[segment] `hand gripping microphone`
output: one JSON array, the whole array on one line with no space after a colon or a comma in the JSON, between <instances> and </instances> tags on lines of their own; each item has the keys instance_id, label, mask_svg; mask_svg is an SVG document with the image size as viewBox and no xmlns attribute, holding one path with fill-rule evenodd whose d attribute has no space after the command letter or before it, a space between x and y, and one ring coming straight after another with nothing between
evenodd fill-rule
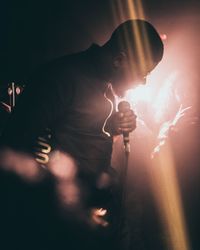
<instances>
[{"instance_id":1,"label":"hand gripping microphone","mask_svg":"<svg viewBox=\"0 0 200 250\"><path fill-rule=\"evenodd\" d=\"M130 151L130 143L129 136L129 132L123 132L123 138L125 150L126 153L129 153ZM122 101L118 104L118 108L119 112L124 113L130 110L130 104L126 101Z\"/></svg>"}]
</instances>

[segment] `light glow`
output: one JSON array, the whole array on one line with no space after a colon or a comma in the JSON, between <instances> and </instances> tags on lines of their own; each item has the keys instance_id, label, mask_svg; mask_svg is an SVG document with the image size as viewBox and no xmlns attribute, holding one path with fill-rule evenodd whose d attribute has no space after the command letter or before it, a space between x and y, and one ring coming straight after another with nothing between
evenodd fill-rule
<instances>
[{"instance_id":1,"label":"light glow","mask_svg":"<svg viewBox=\"0 0 200 250\"><path fill-rule=\"evenodd\" d=\"M157 202L159 211L162 219L165 226L166 234L168 236L167 240L171 250L190 250L189 243L184 216L180 192L176 174L174 160L172 155L171 148L169 141L165 140L164 143L160 144L156 151L152 161L150 169L151 175L151 181L154 197Z\"/></svg>"},{"instance_id":2,"label":"light glow","mask_svg":"<svg viewBox=\"0 0 200 250\"><path fill-rule=\"evenodd\" d=\"M171 147L164 139L155 150L156 155L151 162L152 166L151 168L152 172L150 175L152 178L152 190L156 198L158 209L163 222L163 226L169 236L167 243L169 249L176 250L190 250L185 222L179 188L175 171L175 167L174 160L171 153ZM152 119L155 124L162 125L166 120L166 114L171 113L174 108L170 102L170 98L174 95L173 91L174 87L173 85L177 78L178 73L175 68L171 69L166 76L167 68L163 67L162 71L157 67L156 76L155 72L152 77L149 77L147 85L138 87L133 90L128 91L125 100L129 101L132 107L141 120L146 117L141 117L137 108L142 102L151 112ZM127 16L132 19L138 18L145 19L142 3L138 0L134 1L129 0L127 1L116 1L113 7L114 17L122 22L126 15ZM143 41L136 27L134 26L136 33L137 56L140 60L141 70L145 72L146 62L151 60L151 52L150 52L147 40ZM160 37L164 40L168 39L167 36L164 34ZM163 84L157 86L157 82L158 81ZM171 61L168 59L167 64ZM164 150L160 150L160 148L164 148ZM132 66L134 70L134 65L132 65ZM131 53L131 48L129 53Z\"/></svg>"},{"instance_id":3,"label":"light glow","mask_svg":"<svg viewBox=\"0 0 200 250\"><path fill-rule=\"evenodd\" d=\"M145 85L140 85L137 87L128 91L127 92L125 98L131 105L131 106L137 110L137 106L140 105L141 102L146 105L151 109L152 109L152 114L154 114L154 121L157 123L161 121L166 111L170 112L173 107L170 107L169 102L170 97L173 93L174 83L177 77L178 73L177 71L174 71L167 77L163 81L160 85L161 86L157 86L154 81L155 81L155 75L149 76L147 80L147 84Z\"/></svg>"},{"instance_id":4,"label":"light glow","mask_svg":"<svg viewBox=\"0 0 200 250\"><path fill-rule=\"evenodd\" d=\"M182 104L173 119L163 123L164 117L168 111L170 113L173 108L172 104L170 103L170 99L173 94L174 84L178 75L178 71L174 71L163 80L161 85L157 86L153 80L155 79L155 75L148 79L146 86L142 85L127 92L125 99L131 103L132 107L137 110L141 103L145 104L151 112L153 117L154 123L158 123L162 125L158 136L159 142L155 147L151 156L152 158L150 169L150 174L152 186L152 190L164 225L164 229L169 236L167 242L171 250L188 250L190 249L182 206L181 198L175 170L175 165L168 139L168 133L171 127L176 125L179 120L184 116L185 111L191 108L191 107L182 108ZM137 114L141 119L141 116L138 112Z\"/></svg>"},{"instance_id":5,"label":"light glow","mask_svg":"<svg viewBox=\"0 0 200 250\"><path fill-rule=\"evenodd\" d=\"M152 87L149 85L140 85L134 89L128 90L126 94L125 99L134 106L140 102L141 101L146 102L146 103L151 101L152 100L152 96L153 92L152 91Z\"/></svg>"}]
</instances>

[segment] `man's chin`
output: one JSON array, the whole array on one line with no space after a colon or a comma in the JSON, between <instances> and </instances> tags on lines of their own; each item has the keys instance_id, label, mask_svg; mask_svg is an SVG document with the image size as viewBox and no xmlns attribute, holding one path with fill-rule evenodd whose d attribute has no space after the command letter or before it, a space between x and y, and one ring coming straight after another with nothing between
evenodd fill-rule
<instances>
[{"instance_id":1,"label":"man's chin","mask_svg":"<svg viewBox=\"0 0 200 250\"><path fill-rule=\"evenodd\" d=\"M117 89L113 89L114 94L118 97L121 98L123 98L125 95L126 91L124 91Z\"/></svg>"}]
</instances>

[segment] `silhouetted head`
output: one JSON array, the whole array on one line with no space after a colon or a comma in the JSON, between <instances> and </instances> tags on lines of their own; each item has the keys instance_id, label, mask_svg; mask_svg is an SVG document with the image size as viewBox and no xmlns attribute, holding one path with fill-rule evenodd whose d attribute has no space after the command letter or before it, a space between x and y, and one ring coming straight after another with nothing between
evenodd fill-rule
<instances>
[{"instance_id":1,"label":"silhouetted head","mask_svg":"<svg viewBox=\"0 0 200 250\"><path fill-rule=\"evenodd\" d=\"M111 81L113 88L117 95L122 96L123 92L140 83L144 83L146 77L155 67L161 60L163 56L163 44L161 39L158 33L152 25L146 21L137 19L135 20L129 20L123 23L116 28L111 37L107 43L103 45L103 48L110 53L111 57Z\"/></svg>"}]
</instances>

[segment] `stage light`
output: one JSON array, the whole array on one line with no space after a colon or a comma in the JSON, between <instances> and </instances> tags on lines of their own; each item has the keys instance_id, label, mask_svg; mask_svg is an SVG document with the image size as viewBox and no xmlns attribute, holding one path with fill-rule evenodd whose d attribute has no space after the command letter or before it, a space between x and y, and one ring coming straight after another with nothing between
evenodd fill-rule
<instances>
[{"instance_id":1,"label":"stage light","mask_svg":"<svg viewBox=\"0 0 200 250\"><path fill-rule=\"evenodd\" d=\"M134 89L128 90L126 94L125 99L133 105L135 105L139 102L142 101L146 102L150 102L152 98L152 89L150 85L146 86L142 85L140 85Z\"/></svg>"},{"instance_id":2,"label":"stage light","mask_svg":"<svg viewBox=\"0 0 200 250\"><path fill-rule=\"evenodd\" d=\"M147 129L151 130L150 136L146 140L146 147L152 147L147 150L144 147L144 152L153 151L152 143L158 139L154 146L156 156L150 161L150 154L147 164L149 171L149 177L152 181L152 192L156 199L157 207L160 213L160 216L163 222L163 230L167 232L166 244L168 249L175 250L190 250L190 245L186 227L178 181L176 174L176 167L173 152L166 133L170 126L175 124L182 116L181 111L190 109L194 102L194 105L199 104L198 91L191 93L192 80L191 75L197 73L193 71L199 66L194 65L194 58L197 58L198 50L198 40L194 34L192 34L191 23L185 20L185 15L179 27L169 27L170 38L165 47L164 57L162 61L151 74L148 78L146 86L140 86L127 92L124 100L129 101L134 111L136 112L141 124L141 120L146 126L141 126L146 136ZM123 1L117 0L113 2L113 14L116 22L123 21L132 18L146 19L143 10L141 0L131 1ZM136 41L138 53L140 56L142 53L141 43L144 42L147 46L149 41L141 41L141 37L136 33ZM161 32L160 36L164 43L168 39L169 35ZM182 96L186 91L189 96L188 100ZM147 56L145 60L141 61L142 67L145 67ZM154 127L148 126L150 119ZM117 99L116 104L122 100ZM189 91L187 91L187 85L189 85ZM197 49L192 50L192 46ZM134 140L138 138L133 136ZM137 129L134 133L137 133Z\"/></svg>"},{"instance_id":3,"label":"stage light","mask_svg":"<svg viewBox=\"0 0 200 250\"><path fill-rule=\"evenodd\" d=\"M167 40L167 35L165 34L160 34L160 36L163 41Z\"/></svg>"},{"instance_id":4,"label":"stage light","mask_svg":"<svg viewBox=\"0 0 200 250\"><path fill-rule=\"evenodd\" d=\"M146 86L142 85L127 92L125 99L131 103L134 110L134 107L139 118L145 121L148 120L149 112L156 128L156 124L160 124L160 132L158 136L159 141L157 146L156 144L153 151L151 160L149 159L150 176L152 179L152 190L156 200L158 209L160 212L163 223L163 228L169 236L166 242L171 249L176 250L190 250L189 242L182 205L181 197L175 169L176 168L171 150L172 150L168 141L168 136L167 132L169 131L170 127L176 125L176 123L183 115L182 109L183 111L190 109L190 107L182 108L182 105L171 120L166 120L166 117L170 117L173 109L174 109L172 99L175 98L174 93L174 86L178 75L178 71L174 70L165 77L159 85L153 81L157 78L153 74L148 80ZM146 113L139 113L141 105L147 105ZM153 130L152 132L155 137L157 136ZM159 74L158 70L156 74Z\"/></svg>"}]
</instances>

